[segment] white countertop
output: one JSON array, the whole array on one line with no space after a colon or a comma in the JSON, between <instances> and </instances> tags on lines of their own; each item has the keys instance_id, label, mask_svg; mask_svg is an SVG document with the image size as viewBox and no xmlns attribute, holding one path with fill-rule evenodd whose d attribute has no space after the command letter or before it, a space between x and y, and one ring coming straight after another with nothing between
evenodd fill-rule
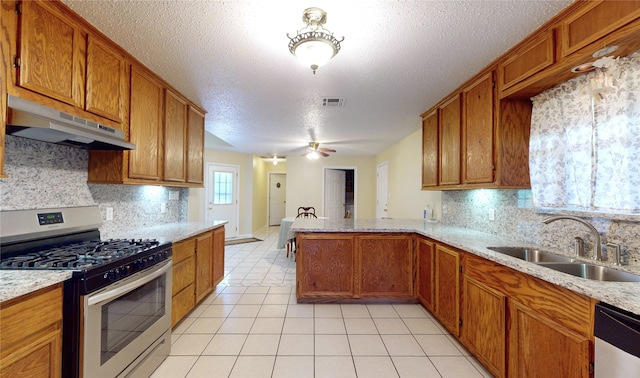
<instances>
[{"instance_id":1,"label":"white countertop","mask_svg":"<svg viewBox=\"0 0 640 378\"><path fill-rule=\"evenodd\" d=\"M309 219L297 219L291 227L291 231L300 232L406 232L419 234L485 258L546 281L618 307L640 315L640 282L607 282L584 279L560 272L487 249L493 246L522 246L537 247L531 244L525 244L490 234L463 228L431 223L421 220L379 219L343 219L331 220ZM627 267L615 268L640 275L640 270ZM538 248L564 255L568 254L545 247ZM594 262L590 259L585 262L610 266L610 264Z\"/></svg>"},{"instance_id":2,"label":"white countertop","mask_svg":"<svg viewBox=\"0 0 640 378\"><path fill-rule=\"evenodd\" d=\"M72 271L23 270L0 270L0 302L26 294L64 281L72 277ZM133 239L157 239L162 242L176 242L222 226L228 221L211 221L209 222L186 222L166 224L132 231L115 235L110 235L110 238Z\"/></svg>"}]
</instances>

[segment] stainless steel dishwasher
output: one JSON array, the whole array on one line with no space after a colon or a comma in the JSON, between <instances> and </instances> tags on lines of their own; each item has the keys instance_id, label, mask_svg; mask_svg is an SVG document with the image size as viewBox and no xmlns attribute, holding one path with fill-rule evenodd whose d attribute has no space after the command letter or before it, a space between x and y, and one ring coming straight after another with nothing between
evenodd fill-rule
<instances>
[{"instance_id":1,"label":"stainless steel dishwasher","mask_svg":"<svg viewBox=\"0 0 640 378\"><path fill-rule=\"evenodd\" d=\"M595 378L621 378L640 377L640 316L623 310L607 304L602 303L595 306L595 326L594 330L595 342Z\"/></svg>"}]
</instances>

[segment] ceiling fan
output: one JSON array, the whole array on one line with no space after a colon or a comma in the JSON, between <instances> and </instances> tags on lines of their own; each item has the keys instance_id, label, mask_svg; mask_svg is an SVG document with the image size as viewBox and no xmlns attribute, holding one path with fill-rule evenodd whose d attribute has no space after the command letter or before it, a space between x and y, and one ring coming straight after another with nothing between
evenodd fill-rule
<instances>
[{"instance_id":1,"label":"ceiling fan","mask_svg":"<svg viewBox=\"0 0 640 378\"><path fill-rule=\"evenodd\" d=\"M319 148L319 143L317 142L310 142L309 145L309 151L302 156L306 156L309 159L314 160L318 159L320 156L326 157L330 156L329 153L335 153L336 151L335 149L323 148Z\"/></svg>"}]
</instances>

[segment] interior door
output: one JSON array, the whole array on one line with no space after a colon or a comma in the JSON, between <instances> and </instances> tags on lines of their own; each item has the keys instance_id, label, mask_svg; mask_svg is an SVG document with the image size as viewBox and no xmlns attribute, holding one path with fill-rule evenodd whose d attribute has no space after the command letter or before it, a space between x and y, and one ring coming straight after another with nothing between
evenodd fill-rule
<instances>
[{"instance_id":1,"label":"interior door","mask_svg":"<svg viewBox=\"0 0 640 378\"><path fill-rule=\"evenodd\" d=\"M213 220L225 220L228 222L225 226L225 234L226 238L238 236L238 184L239 166L225 165L207 164L207 183L206 187L207 197L207 205L206 218L208 221Z\"/></svg>"},{"instance_id":2,"label":"interior door","mask_svg":"<svg viewBox=\"0 0 640 378\"><path fill-rule=\"evenodd\" d=\"M269 185L269 226L280 225L281 219L285 217L286 211L286 174L282 173L272 173L268 176L270 180Z\"/></svg>"},{"instance_id":3,"label":"interior door","mask_svg":"<svg viewBox=\"0 0 640 378\"><path fill-rule=\"evenodd\" d=\"M345 171L336 169L326 169L325 174L324 197L325 201L324 206L324 216L330 219L338 219L343 218L346 210L345 207L346 181L346 175Z\"/></svg>"},{"instance_id":4,"label":"interior door","mask_svg":"<svg viewBox=\"0 0 640 378\"><path fill-rule=\"evenodd\" d=\"M385 162L377 166L376 189L376 218L380 219L388 217L388 163Z\"/></svg>"}]
</instances>

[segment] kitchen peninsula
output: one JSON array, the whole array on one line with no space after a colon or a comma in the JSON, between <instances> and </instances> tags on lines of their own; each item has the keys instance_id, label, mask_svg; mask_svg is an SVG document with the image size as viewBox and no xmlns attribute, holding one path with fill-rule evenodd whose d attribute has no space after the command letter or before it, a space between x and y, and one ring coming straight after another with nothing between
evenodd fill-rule
<instances>
[{"instance_id":1,"label":"kitchen peninsula","mask_svg":"<svg viewBox=\"0 0 640 378\"><path fill-rule=\"evenodd\" d=\"M406 237L414 248L405 253L410 253L411 280L415 283L418 268L415 264L417 252L415 250L418 243L413 239L425 237L472 256L474 255L589 297L606 302L636 314L640 314L640 302L636 301L640 294L640 283L632 282L604 282L580 278L553 270L487 249L493 246L518 246L523 244L514 240L473 230L417 220L385 219L297 219L290 229L297 233L297 286L298 302L309 301L338 301L346 299L346 294L332 295L328 289L324 295L319 293L325 290L318 288L318 294L307 295L303 292L311 283L309 274L322 271L331 276L324 281L335 286L335 281L347 279L342 276L347 270L359 274L360 265L354 267L354 254L385 253L385 249L357 249L354 238L369 240L373 237L383 238L387 246L406 248L406 242L398 241ZM331 243L335 246L327 251L343 257L341 263L335 262L330 268L317 266L318 262L312 260L321 248L316 241ZM386 260L387 268L392 269L398 262ZM385 257L407 257L397 251ZM640 274L636 269L626 269L633 273ZM411 292L414 298L417 294L413 288ZM340 269L345 270L339 274Z\"/></svg>"}]
</instances>

